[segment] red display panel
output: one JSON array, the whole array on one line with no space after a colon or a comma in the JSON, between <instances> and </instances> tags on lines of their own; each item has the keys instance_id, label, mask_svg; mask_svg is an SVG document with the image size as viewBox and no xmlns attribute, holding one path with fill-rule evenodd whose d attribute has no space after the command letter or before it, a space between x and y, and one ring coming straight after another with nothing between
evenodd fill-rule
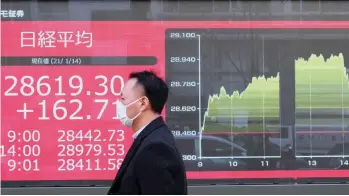
<instances>
[{"instance_id":1,"label":"red display panel","mask_svg":"<svg viewBox=\"0 0 349 196\"><path fill-rule=\"evenodd\" d=\"M349 29L349 22L314 21L310 22L255 21L165 22L83 22L79 21L47 22L2 22L2 39L1 94L1 147L2 181L50 180L112 180L133 140L131 130L122 126L116 118L116 108L113 103L118 99L123 85L127 80L128 74L134 71L149 69L156 71L161 76L166 78L167 59L165 53L166 30L171 29L328 29ZM188 179L229 179L252 178L300 178L323 177L349 177L349 170L318 170L322 168L308 170L252 170L246 168L242 171L233 171L225 169L216 172L209 168L199 171L188 168ZM315 160L307 158L306 163Z\"/></svg>"},{"instance_id":2,"label":"red display panel","mask_svg":"<svg viewBox=\"0 0 349 196\"><path fill-rule=\"evenodd\" d=\"M11 65L2 67L2 159L2 180L73 180L112 179L119 167L129 147L133 142L131 130L121 125L116 118L116 107L115 103L130 73L138 70L151 69L164 77L163 57L161 53L163 42L156 38L160 36L161 32L154 37L154 30L145 24L89 23L40 22L36 23L26 22L11 23L4 22L2 27L9 30L2 33L2 56L10 57L6 63ZM157 60L150 63L143 61L141 56L147 57L156 55ZM137 62L138 55L142 63ZM142 32L138 32L138 28L142 28ZM27 110L24 114L20 110Z\"/></svg>"}]
</instances>

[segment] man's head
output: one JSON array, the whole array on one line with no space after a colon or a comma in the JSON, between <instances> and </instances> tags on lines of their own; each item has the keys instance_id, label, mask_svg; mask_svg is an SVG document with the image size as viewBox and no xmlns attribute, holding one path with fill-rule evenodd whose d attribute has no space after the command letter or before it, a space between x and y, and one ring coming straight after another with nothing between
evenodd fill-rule
<instances>
[{"instance_id":1,"label":"man's head","mask_svg":"<svg viewBox=\"0 0 349 196\"><path fill-rule=\"evenodd\" d=\"M132 128L136 131L140 128L154 119L160 115L167 100L168 96L168 88L165 82L159 77L154 73L150 71L144 71L140 72L135 72L130 74L129 79L126 83L122 91L120 100L123 105L127 106L126 111L127 117L130 119L134 119L132 124Z\"/></svg>"}]
</instances>

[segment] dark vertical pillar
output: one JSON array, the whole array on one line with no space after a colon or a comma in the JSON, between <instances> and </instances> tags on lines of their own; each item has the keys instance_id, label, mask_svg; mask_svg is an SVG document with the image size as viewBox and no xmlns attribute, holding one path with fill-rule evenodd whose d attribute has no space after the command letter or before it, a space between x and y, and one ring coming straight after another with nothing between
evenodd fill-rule
<instances>
[{"instance_id":1,"label":"dark vertical pillar","mask_svg":"<svg viewBox=\"0 0 349 196\"><path fill-rule=\"evenodd\" d=\"M295 58L294 54L295 54L294 46L292 43L288 42L289 47L283 47L282 51L282 53L277 53L280 58L278 62L282 64L279 65L280 69L280 122L281 126L285 127L281 133L283 138L288 138L289 127L291 127L292 133L294 136L295 114ZM293 136L293 145L295 138Z\"/></svg>"},{"instance_id":2,"label":"dark vertical pillar","mask_svg":"<svg viewBox=\"0 0 349 196\"><path fill-rule=\"evenodd\" d=\"M132 18L135 20L147 20L148 16L147 18L148 13L150 10L150 6L151 0L141 0L143 1L137 0L130 0L131 2L131 6Z\"/></svg>"}]
</instances>

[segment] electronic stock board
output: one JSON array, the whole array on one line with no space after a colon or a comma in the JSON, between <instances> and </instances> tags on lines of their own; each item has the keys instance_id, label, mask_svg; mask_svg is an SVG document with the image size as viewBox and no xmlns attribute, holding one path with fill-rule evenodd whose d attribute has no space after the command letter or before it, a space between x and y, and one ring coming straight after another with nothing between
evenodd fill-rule
<instances>
[{"instance_id":1,"label":"electronic stock board","mask_svg":"<svg viewBox=\"0 0 349 196\"><path fill-rule=\"evenodd\" d=\"M260 179L341 178L349 176L349 53L348 22L344 21L122 21L8 21L1 21L2 28L1 43L1 171L2 181L65 181L112 180L133 140L131 130L121 125L117 118L115 101L119 98L121 91L131 72L143 70L153 70L166 80L170 90L169 98L163 115L176 140L186 166L188 180L229 180ZM14 14L21 15L18 9Z\"/></svg>"}]
</instances>

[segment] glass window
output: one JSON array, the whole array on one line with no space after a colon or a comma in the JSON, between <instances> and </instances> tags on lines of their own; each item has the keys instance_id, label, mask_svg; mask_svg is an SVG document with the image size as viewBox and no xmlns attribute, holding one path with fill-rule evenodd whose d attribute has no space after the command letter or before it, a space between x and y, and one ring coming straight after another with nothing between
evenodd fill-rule
<instances>
[{"instance_id":1,"label":"glass window","mask_svg":"<svg viewBox=\"0 0 349 196\"><path fill-rule=\"evenodd\" d=\"M222 142L208 139L202 139L202 155L205 156L211 157L212 156L218 156L216 157L223 156L232 156L232 154L233 146Z\"/></svg>"},{"instance_id":2,"label":"glass window","mask_svg":"<svg viewBox=\"0 0 349 196\"><path fill-rule=\"evenodd\" d=\"M181 154L192 155L190 154L195 154L195 140L191 139L176 139L177 146L179 151L180 151Z\"/></svg>"}]
</instances>

